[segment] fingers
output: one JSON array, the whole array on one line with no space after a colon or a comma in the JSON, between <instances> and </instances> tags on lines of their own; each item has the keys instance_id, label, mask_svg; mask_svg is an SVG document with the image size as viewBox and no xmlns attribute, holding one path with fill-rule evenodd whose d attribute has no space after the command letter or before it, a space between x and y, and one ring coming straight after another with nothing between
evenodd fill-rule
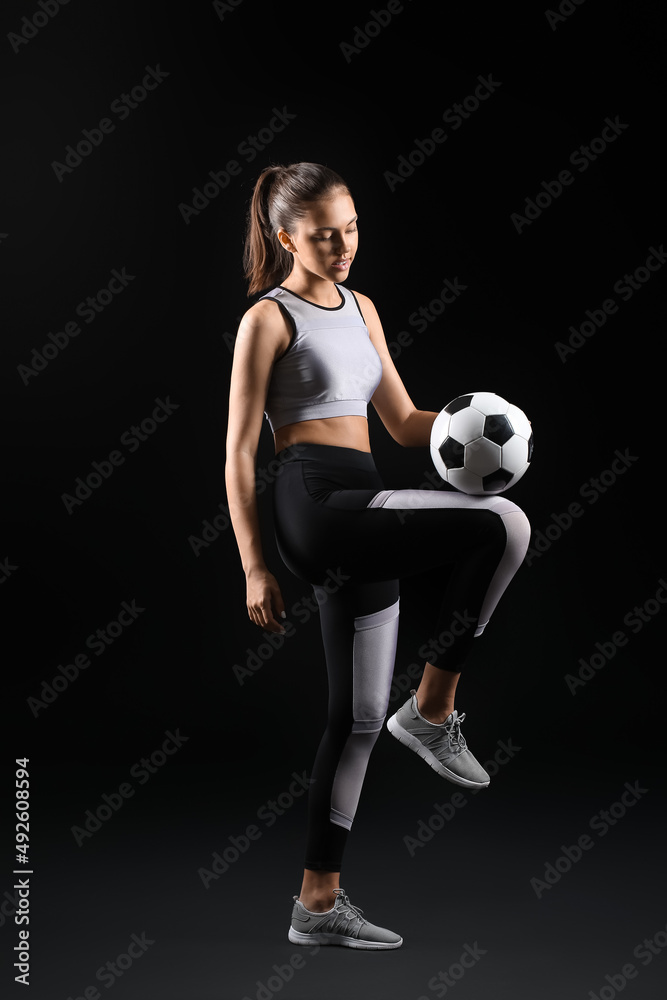
<instances>
[{"instance_id":1,"label":"fingers","mask_svg":"<svg viewBox=\"0 0 667 1000\"><path fill-rule=\"evenodd\" d=\"M268 632L282 635L286 633L282 620L286 617L285 613L284 604L278 583L273 575L267 571L256 573L249 573L247 584L247 608L249 617L254 624Z\"/></svg>"},{"instance_id":2,"label":"fingers","mask_svg":"<svg viewBox=\"0 0 667 1000\"><path fill-rule=\"evenodd\" d=\"M263 619L260 623L262 628L272 633L285 634L284 625L275 618L269 609L264 609Z\"/></svg>"},{"instance_id":3,"label":"fingers","mask_svg":"<svg viewBox=\"0 0 667 1000\"><path fill-rule=\"evenodd\" d=\"M270 598L261 600L259 603L252 605L248 603L248 610L249 616L254 623L260 627L272 633L285 634L285 629L283 623L277 619L284 617L284 609L282 599L278 591L277 599Z\"/></svg>"}]
</instances>

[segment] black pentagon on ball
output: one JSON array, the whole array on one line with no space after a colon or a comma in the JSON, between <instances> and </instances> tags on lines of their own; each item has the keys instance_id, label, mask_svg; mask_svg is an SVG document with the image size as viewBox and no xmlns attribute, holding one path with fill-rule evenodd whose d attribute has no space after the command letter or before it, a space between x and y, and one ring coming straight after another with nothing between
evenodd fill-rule
<instances>
[{"instance_id":1,"label":"black pentagon on ball","mask_svg":"<svg viewBox=\"0 0 667 1000\"><path fill-rule=\"evenodd\" d=\"M444 409L444 411L451 415L459 411L460 410L470 406L471 401L473 397L473 394L470 394L458 397L447 405Z\"/></svg>"},{"instance_id":2,"label":"black pentagon on ball","mask_svg":"<svg viewBox=\"0 0 667 1000\"><path fill-rule=\"evenodd\" d=\"M514 474L502 468L482 478L484 491L489 492L500 491L506 488L513 478Z\"/></svg>"},{"instance_id":3,"label":"black pentagon on ball","mask_svg":"<svg viewBox=\"0 0 667 1000\"><path fill-rule=\"evenodd\" d=\"M514 434L514 430L508 417L502 414L494 414L485 417L483 436L487 439L496 444L501 445L505 444Z\"/></svg>"},{"instance_id":4,"label":"black pentagon on ball","mask_svg":"<svg viewBox=\"0 0 667 1000\"><path fill-rule=\"evenodd\" d=\"M530 462L532 461L534 448L533 441L533 435L532 431L530 437L528 441L528 454L527 461Z\"/></svg>"},{"instance_id":5,"label":"black pentagon on ball","mask_svg":"<svg viewBox=\"0 0 667 1000\"><path fill-rule=\"evenodd\" d=\"M447 469L463 468L464 462L465 446L449 435L437 449Z\"/></svg>"}]
</instances>

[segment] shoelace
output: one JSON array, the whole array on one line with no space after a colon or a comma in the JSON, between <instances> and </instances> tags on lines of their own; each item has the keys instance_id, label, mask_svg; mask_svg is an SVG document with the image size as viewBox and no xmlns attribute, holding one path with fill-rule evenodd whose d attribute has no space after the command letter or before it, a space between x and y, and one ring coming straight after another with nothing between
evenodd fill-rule
<instances>
[{"instance_id":1,"label":"shoelace","mask_svg":"<svg viewBox=\"0 0 667 1000\"><path fill-rule=\"evenodd\" d=\"M342 888L333 890L337 897L337 901L340 899L339 908L335 916L334 925L335 930L342 926L345 931L347 931L347 925L351 922L358 921L358 926L354 929L357 933L362 925L368 921L360 915L364 912L360 908L352 904Z\"/></svg>"},{"instance_id":2,"label":"shoelace","mask_svg":"<svg viewBox=\"0 0 667 1000\"><path fill-rule=\"evenodd\" d=\"M457 756L467 750L467 743L460 729L460 724L465 718L466 713L462 713L453 723L441 730L434 730L423 738L424 744L428 747L432 747L438 759L446 761L452 753Z\"/></svg>"},{"instance_id":3,"label":"shoelace","mask_svg":"<svg viewBox=\"0 0 667 1000\"><path fill-rule=\"evenodd\" d=\"M457 717L455 721L449 729L451 743L458 746L461 751L466 750L467 748L466 740L460 730L460 724L465 718L466 714L465 712Z\"/></svg>"}]
</instances>

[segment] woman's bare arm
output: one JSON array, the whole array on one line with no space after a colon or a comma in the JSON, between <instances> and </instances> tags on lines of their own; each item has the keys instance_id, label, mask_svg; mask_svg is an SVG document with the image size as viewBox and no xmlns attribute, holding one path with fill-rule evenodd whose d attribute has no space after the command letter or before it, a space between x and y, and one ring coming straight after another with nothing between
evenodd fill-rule
<instances>
[{"instance_id":1,"label":"woman's bare arm","mask_svg":"<svg viewBox=\"0 0 667 1000\"><path fill-rule=\"evenodd\" d=\"M283 615L284 607L278 583L266 566L262 549L255 486L256 456L264 409L273 363L289 343L289 329L279 309L271 302L259 302L244 314L237 334L231 375L225 473L228 506L247 583L247 605L249 617L259 626L272 632L283 632L283 626L277 619Z\"/></svg>"}]
</instances>

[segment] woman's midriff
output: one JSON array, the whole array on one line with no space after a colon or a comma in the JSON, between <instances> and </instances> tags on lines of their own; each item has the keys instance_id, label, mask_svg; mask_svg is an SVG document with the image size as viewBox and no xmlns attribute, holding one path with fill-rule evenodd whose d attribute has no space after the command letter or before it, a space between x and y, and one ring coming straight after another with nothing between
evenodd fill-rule
<instances>
[{"instance_id":1,"label":"woman's midriff","mask_svg":"<svg viewBox=\"0 0 667 1000\"><path fill-rule=\"evenodd\" d=\"M353 449L371 453L367 418L357 415L342 416L303 421L286 425L278 429L274 435L275 448L276 454L289 446L297 444L320 444Z\"/></svg>"}]
</instances>

